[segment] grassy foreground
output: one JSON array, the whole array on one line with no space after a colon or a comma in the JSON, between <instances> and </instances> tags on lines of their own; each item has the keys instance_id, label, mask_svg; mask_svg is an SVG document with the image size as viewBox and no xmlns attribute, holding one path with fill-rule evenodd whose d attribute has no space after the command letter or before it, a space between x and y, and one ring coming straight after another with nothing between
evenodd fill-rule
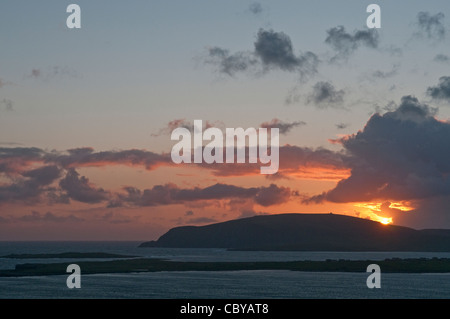
<instances>
[{"instance_id":1,"label":"grassy foreground","mask_svg":"<svg viewBox=\"0 0 450 319\"><path fill-rule=\"evenodd\" d=\"M450 258L436 258L428 259L424 258L412 259L401 259L397 258L374 261L375 260L342 260L310 261L264 262L188 262L172 261L161 259L137 258L132 259L105 261L88 261L72 262L79 265L83 274L121 273L144 272L175 271L227 271L250 270L280 270L303 271L319 272L323 271L330 272L366 272L368 264L378 264L384 273L443 273L450 272ZM69 263L60 263L40 264L29 263L16 265L16 269L6 270L0 270L0 277L44 276L53 275L67 275L66 269Z\"/></svg>"}]
</instances>

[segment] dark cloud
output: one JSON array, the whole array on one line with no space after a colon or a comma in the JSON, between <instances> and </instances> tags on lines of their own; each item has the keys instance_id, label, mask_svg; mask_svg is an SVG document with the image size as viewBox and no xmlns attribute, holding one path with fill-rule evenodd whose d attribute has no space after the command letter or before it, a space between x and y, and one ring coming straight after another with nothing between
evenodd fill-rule
<instances>
[{"instance_id":1,"label":"dark cloud","mask_svg":"<svg viewBox=\"0 0 450 319\"><path fill-rule=\"evenodd\" d=\"M39 202L41 194L46 191L45 187L60 177L60 171L58 167L52 165L50 166L46 166L23 172L19 175L15 176L12 183L0 186L0 203L7 202L22 202L30 204Z\"/></svg>"},{"instance_id":2,"label":"dark cloud","mask_svg":"<svg viewBox=\"0 0 450 319\"><path fill-rule=\"evenodd\" d=\"M96 188L90 184L88 179L84 176L80 176L72 167L67 172L66 176L60 180L59 184L62 190L64 190L70 198L84 203L98 203L108 199L108 193L101 188Z\"/></svg>"},{"instance_id":3,"label":"dark cloud","mask_svg":"<svg viewBox=\"0 0 450 319\"><path fill-rule=\"evenodd\" d=\"M0 186L0 203L11 202L19 202L27 204L32 204L38 202L39 198L43 191L43 189L37 184L32 181L28 180L20 180L8 185L4 185Z\"/></svg>"},{"instance_id":4,"label":"dark cloud","mask_svg":"<svg viewBox=\"0 0 450 319\"><path fill-rule=\"evenodd\" d=\"M361 30L357 30L353 32L353 34L348 33L343 26L338 26L327 30L327 36L325 42L331 46L335 50L337 54L331 59L334 61L341 59L346 59L355 51L361 46L364 46L370 48L377 48L379 44L379 36L376 29Z\"/></svg>"},{"instance_id":5,"label":"dark cloud","mask_svg":"<svg viewBox=\"0 0 450 319\"><path fill-rule=\"evenodd\" d=\"M0 203L13 202L22 202L28 204L35 203L39 201L41 195L45 190L44 186L49 184L58 177L59 171L56 166L47 166L34 169L30 169L35 162L42 162L43 151L37 148L24 148L20 147L12 148L8 148L0 147L0 173L6 178L10 180L10 184L6 183L0 185Z\"/></svg>"},{"instance_id":6,"label":"dark cloud","mask_svg":"<svg viewBox=\"0 0 450 319\"><path fill-rule=\"evenodd\" d=\"M447 55L442 54L438 54L434 57L433 61L437 62L446 63L450 62L450 57Z\"/></svg>"},{"instance_id":7,"label":"dark cloud","mask_svg":"<svg viewBox=\"0 0 450 319\"><path fill-rule=\"evenodd\" d=\"M427 94L431 96L434 99L440 100L444 100L450 102L450 76L444 76L439 79L439 81L438 85L433 87L429 87L427 90Z\"/></svg>"},{"instance_id":8,"label":"dark cloud","mask_svg":"<svg viewBox=\"0 0 450 319\"><path fill-rule=\"evenodd\" d=\"M96 152L93 148L87 147L70 149L66 152L48 152L38 148L15 147L15 148L0 147L0 173L18 173L22 172L32 165L44 163L51 165L56 165L65 168L89 167L115 165L119 165L142 166L149 170L156 168L159 165L172 165L170 155L164 154L159 154L144 150L139 150L135 149L119 151L104 151Z\"/></svg>"},{"instance_id":9,"label":"dark cloud","mask_svg":"<svg viewBox=\"0 0 450 319\"><path fill-rule=\"evenodd\" d=\"M317 69L319 62L318 56L311 52L306 52L302 54L296 54L289 36L282 32L276 32L272 30L259 29L253 51L245 51L232 54L227 50L222 48L216 47L210 48L205 63L216 65L219 72L232 76L239 72L267 72L271 70L279 70L298 73L301 78L317 73Z\"/></svg>"},{"instance_id":10,"label":"dark cloud","mask_svg":"<svg viewBox=\"0 0 450 319\"><path fill-rule=\"evenodd\" d=\"M167 164L171 163L170 156L157 154L149 151L133 149L132 150L114 151L105 151L95 152L92 148L87 147L83 148L72 149L67 151L68 154L54 153L50 153L46 154L45 159L48 162L56 163L66 168L75 167L89 166L124 165L141 165L150 170L161 164Z\"/></svg>"},{"instance_id":11,"label":"dark cloud","mask_svg":"<svg viewBox=\"0 0 450 319\"><path fill-rule=\"evenodd\" d=\"M280 134L284 135L288 133L294 128L299 126L306 125L306 122L302 121L286 122L280 121L279 119L275 118L271 120L271 121L260 124L260 127L269 129L270 128L278 128Z\"/></svg>"},{"instance_id":12,"label":"dark cloud","mask_svg":"<svg viewBox=\"0 0 450 319\"><path fill-rule=\"evenodd\" d=\"M257 40L254 45L255 47L255 53L261 60L265 68L268 69L274 68L292 72L298 72L302 75L317 73L317 67L319 60L315 54L311 52L307 52L301 55L295 55L292 44L289 36L282 32L275 32L272 30L266 30L260 29L257 36Z\"/></svg>"},{"instance_id":13,"label":"dark cloud","mask_svg":"<svg viewBox=\"0 0 450 319\"><path fill-rule=\"evenodd\" d=\"M336 123L336 128L339 129L344 129L348 127L350 125L346 123L338 123L337 125Z\"/></svg>"},{"instance_id":14,"label":"dark cloud","mask_svg":"<svg viewBox=\"0 0 450 319\"><path fill-rule=\"evenodd\" d=\"M195 201L220 200L241 199L251 199L256 203L265 206L280 204L288 200L290 196L291 192L289 188L281 187L272 184L268 187L246 188L233 185L221 184L220 183L204 188L197 187L190 189L182 189L173 184L157 185L150 189L146 189L142 191L133 187L128 187L124 188L126 194L121 196L122 202L138 206L153 206L179 204L187 203Z\"/></svg>"},{"instance_id":15,"label":"dark cloud","mask_svg":"<svg viewBox=\"0 0 450 319\"><path fill-rule=\"evenodd\" d=\"M291 191L290 188L283 187L279 187L272 183L269 187L262 187L258 192L255 197L255 202L260 205L265 207L274 205L281 204L288 201L291 195Z\"/></svg>"},{"instance_id":16,"label":"dark cloud","mask_svg":"<svg viewBox=\"0 0 450 319\"><path fill-rule=\"evenodd\" d=\"M12 148L0 147L0 173L4 173L9 174L19 173L28 168L29 165L37 163L42 162L45 153L42 149L32 147L28 148L24 147L16 147Z\"/></svg>"},{"instance_id":17,"label":"dark cloud","mask_svg":"<svg viewBox=\"0 0 450 319\"><path fill-rule=\"evenodd\" d=\"M76 169L82 167L102 167L121 164L142 166L148 169L153 169L161 164L170 165L170 157L142 150L108 151L98 152L88 147L70 149L63 153L54 151L49 152L36 148L0 148L0 174L11 183L0 184L0 203L16 203L33 204L44 201L49 204L69 204L71 199L85 203L94 204L104 202L111 208L125 205L150 206L182 203L186 205L195 205L197 201L243 199L262 204L272 203L273 198L265 200L258 193L264 193L265 188L244 188L231 185L219 184L206 188L182 189L172 184L160 185L144 190L128 187L120 194L108 191L91 184L87 178L79 175ZM342 153L321 149L312 149L286 145L280 147L280 172L277 177L287 177L291 174L306 174L311 178L337 179L339 175L321 177L315 169L346 170L345 157ZM214 176L231 176L260 175L260 163L252 164L247 162L239 165L229 164L197 164L196 168L209 170ZM290 123L272 120L265 126L270 127L278 126L283 132L303 123L299 122ZM285 191L276 192L272 185L269 189L274 192L274 196L284 199ZM246 155L250 154L247 148Z\"/></svg>"},{"instance_id":18,"label":"dark cloud","mask_svg":"<svg viewBox=\"0 0 450 319\"><path fill-rule=\"evenodd\" d=\"M67 193L64 192L59 189L51 188L47 190L46 194L46 198L48 202L50 205L57 204L70 204L70 198Z\"/></svg>"},{"instance_id":19,"label":"dark cloud","mask_svg":"<svg viewBox=\"0 0 450 319\"><path fill-rule=\"evenodd\" d=\"M279 148L279 164L278 177L284 177L291 174L296 175L304 173L305 170L312 169L346 170L348 166L346 163L348 159L344 153L331 151L323 148L319 148L315 149L306 147L301 147L289 145L284 145ZM211 170L213 175L218 176L233 176L256 175L260 175L260 163L252 164L248 162L248 148L246 151L246 163L238 165L230 164L198 164L203 168ZM309 177L316 178L320 179L323 177L317 172Z\"/></svg>"},{"instance_id":20,"label":"dark cloud","mask_svg":"<svg viewBox=\"0 0 450 319\"><path fill-rule=\"evenodd\" d=\"M40 69L32 69L30 76L36 78L40 77L42 72L41 71Z\"/></svg>"},{"instance_id":21,"label":"dark cloud","mask_svg":"<svg viewBox=\"0 0 450 319\"><path fill-rule=\"evenodd\" d=\"M331 82L326 82L320 81L315 84L312 91L307 98L307 103L312 103L321 108L323 108L339 106L343 103L344 99L345 92L342 90L337 90Z\"/></svg>"},{"instance_id":22,"label":"dark cloud","mask_svg":"<svg viewBox=\"0 0 450 319\"><path fill-rule=\"evenodd\" d=\"M24 172L22 175L29 178L32 181L38 185L48 185L60 177L61 171L56 165L52 165L48 166L45 166L28 171Z\"/></svg>"},{"instance_id":23,"label":"dark cloud","mask_svg":"<svg viewBox=\"0 0 450 319\"><path fill-rule=\"evenodd\" d=\"M218 67L218 72L233 76L237 73L241 72L245 72L251 70L255 67L258 66L259 62L251 53L247 52L239 52L232 54L228 50L218 47L213 47L208 49L208 56L205 60L205 63L215 65Z\"/></svg>"},{"instance_id":24,"label":"dark cloud","mask_svg":"<svg viewBox=\"0 0 450 319\"><path fill-rule=\"evenodd\" d=\"M381 115L377 113L371 117L362 131L341 139L341 143L349 157L346 163L351 169L351 175L338 183L335 188L306 200L306 202L319 202L326 200L333 202L392 201L419 201L440 196L450 196L450 181L448 177L450 173L450 123L438 120L434 117L435 111L427 105L419 102L417 98L410 96L404 96L396 110ZM426 213L421 218L426 219Z\"/></svg>"},{"instance_id":25,"label":"dark cloud","mask_svg":"<svg viewBox=\"0 0 450 319\"><path fill-rule=\"evenodd\" d=\"M254 2L249 5L248 9L251 13L255 15L259 15L263 12L263 8L261 4L257 2Z\"/></svg>"},{"instance_id":26,"label":"dark cloud","mask_svg":"<svg viewBox=\"0 0 450 319\"><path fill-rule=\"evenodd\" d=\"M446 34L446 30L443 21L445 17L444 13L440 12L432 16L429 12L419 12L417 16L417 20L416 22L418 26L419 30L419 35L423 35L430 39L443 40Z\"/></svg>"}]
</instances>

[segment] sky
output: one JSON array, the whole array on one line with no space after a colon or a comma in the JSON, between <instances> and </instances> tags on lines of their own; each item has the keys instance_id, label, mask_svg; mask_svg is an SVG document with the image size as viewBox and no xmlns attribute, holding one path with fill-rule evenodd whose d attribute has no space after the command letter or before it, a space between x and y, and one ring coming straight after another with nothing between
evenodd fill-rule
<instances>
[{"instance_id":1,"label":"sky","mask_svg":"<svg viewBox=\"0 0 450 319\"><path fill-rule=\"evenodd\" d=\"M0 3L0 231L0 240L154 240L174 226L199 225L264 214L293 213L337 213L420 229L433 228L450 228L450 90L450 14L447 0L403 1L210 1L205 0L175 1L48 1L5 0ZM194 120L202 120L205 127L232 128L278 128L280 133L280 166L277 175L261 175L260 164L173 164L170 155L172 147L171 132L179 126L192 130ZM66 7L73 2L81 7L81 29L68 29ZM368 29L366 7L373 2L381 7L381 29Z\"/></svg>"}]
</instances>

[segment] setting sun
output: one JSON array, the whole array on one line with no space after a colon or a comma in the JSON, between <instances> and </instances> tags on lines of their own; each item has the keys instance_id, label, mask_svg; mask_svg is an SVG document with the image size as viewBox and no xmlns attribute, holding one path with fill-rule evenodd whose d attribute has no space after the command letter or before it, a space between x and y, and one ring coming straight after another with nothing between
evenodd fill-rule
<instances>
[{"instance_id":1,"label":"setting sun","mask_svg":"<svg viewBox=\"0 0 450 319\"><path fill-rule=\"evenodd\" d=\"M398 211L407 212L412 210L414 208L407 202L383 202L385 203L377 202L371 202L367 203L355 203L354 206L358 208L358 213L362 215L361 217L365 217L375 221L377 221L385 225L392 224L394 219L391 217L385 217L382 215L390 215L389 209L393 209Z\"/></svg>"},{"instance_id":2,"label":"setting sun","mask_svg":"<svg viewBox=\"0 0 450 319\"><path fill-rule=\"evenodd\" d=\"M379 222L384 225L387 225L392 223L392 218L390 218L380 217Z\"/></svg>"}]
</instances>

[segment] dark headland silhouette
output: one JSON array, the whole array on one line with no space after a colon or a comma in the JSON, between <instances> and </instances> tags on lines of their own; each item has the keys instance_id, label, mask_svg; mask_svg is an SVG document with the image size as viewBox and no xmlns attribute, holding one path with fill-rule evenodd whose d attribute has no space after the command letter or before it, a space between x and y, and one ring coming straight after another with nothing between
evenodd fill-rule
<instances>
[{"instance_id":1,"label":"dark headland silhouette","mask_svg":"<svg viewBox=\"0 0 450 319\"><path fill-rule=\"evenodd\" d=\"M401 226L391 225L384 225L378 222L350 216L334 214L279 214L277 215L261 215L202 226L184 226L171 229L157 240L142 243L139 247L195 248L224 248L238 250L274 250L327 251L393 251L450 252L450 230L444 229L437 229L417 230Z\"/></svg>"}]
</instances>

